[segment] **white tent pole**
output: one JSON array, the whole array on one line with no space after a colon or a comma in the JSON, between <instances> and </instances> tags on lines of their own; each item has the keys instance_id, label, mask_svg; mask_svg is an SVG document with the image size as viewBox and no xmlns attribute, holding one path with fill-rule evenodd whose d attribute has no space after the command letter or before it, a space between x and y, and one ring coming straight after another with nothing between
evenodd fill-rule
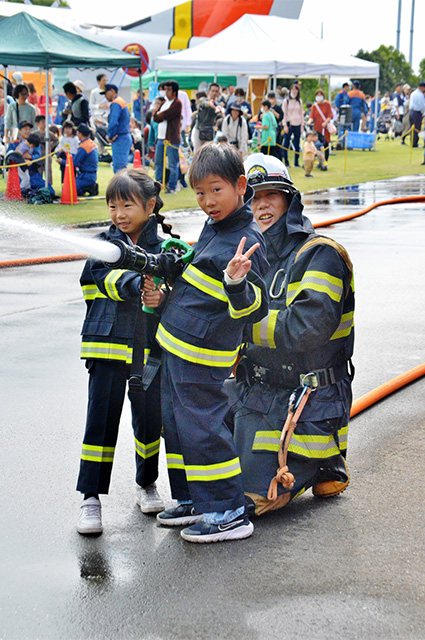
<instances>
[{"instance_id":1,"label":"white tent pole","mask_svg":"<svg viewBox=\"0 0 425 640\"><path fill-rule=\"evenodd\" d=\"M6 122L7 113L8 107L7 96L8 80L8 76L7 67L8 66L4 65L4 78L3 82L4 90L4 122ZM5 149L7 152L6 135L6 127L4 127L4 135ZM4 167L3 171L3 175L5 178L6 174L6 170Z\"/></svg>"},{"instance_id":2,"label":"white tent pole","mask_svg":"<svg viewBox=\"0 0 425 640\"><path fill-rule=\"evenodd\" d=\"M48 179L49 157L50 150L49 137L49 68L46 68L46 81L45 104L46 105L45 136L45 186L48 187Z\"/></svg>"},{"instance_id":3,"label":"white tent pole","mask_svg":"<svg viewBox=\"0 0 425 640\"><path fill-rule=\"evenodd\" d=\"M377 123L378 103L378 97L379 81L379 77L377 77L375 83L376 81L375 96L375 110L374 127L373 132L376 132L377 127Z\"/></svg>"},{"instance_id":4,"label":"white tent pole","mask_svg":"<svg viewBox=\"0 0 425 640\"><path fill-rule=\"evenodd\" d=\"M328 100L331 104L331 76L329 73L328 78Z\"/></svg>"}]
</instances>

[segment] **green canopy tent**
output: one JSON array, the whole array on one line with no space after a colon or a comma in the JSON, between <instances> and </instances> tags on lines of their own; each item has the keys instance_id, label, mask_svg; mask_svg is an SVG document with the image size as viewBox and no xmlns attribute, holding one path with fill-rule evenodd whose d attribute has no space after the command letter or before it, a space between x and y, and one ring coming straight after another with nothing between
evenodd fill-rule
<instances>
[{"instance_id":1,"label":"green canopy tent","mask_svg":"<svg viewBox=\"0 0 425 640\"><path fill-rule=\"evenodd\" d=\"M49 70L55 67L66 68L70 67L77 68L137 68L141 71L141 61L139 57L102 45L60 28L46 21L37 19L24 11L13 16L0 19L0 62L5 68L5 97L7 93L7 65L14 65L24 67L40 67L46 69L46 106L49 101ZM46 154L49 154L49 146L48 127L46 127ZM45 162L46 174L46 183L48 172L48 158Z\"/></svg>"},{"instance_id":2,"label":"green canopy tent","mask_svg":"<svg viewBox=\"0 0 425 640\"><path fill-rule=\"evenodd\" d=\"M214 81L223 86L227 86L232 84L236 86L237 81L237 77L232 75L200 73L171 72L167 71L154 71L143 74L143 89L149 88L149 84L154 81L158 81L159 82L171 79L177 81L180 89L187 90L197 89L200 83L204 81L205 82L210 83ZM131 88L133 91L139 89L139 83L138 79L131 80Z\"/></svg>"}]
</instances>

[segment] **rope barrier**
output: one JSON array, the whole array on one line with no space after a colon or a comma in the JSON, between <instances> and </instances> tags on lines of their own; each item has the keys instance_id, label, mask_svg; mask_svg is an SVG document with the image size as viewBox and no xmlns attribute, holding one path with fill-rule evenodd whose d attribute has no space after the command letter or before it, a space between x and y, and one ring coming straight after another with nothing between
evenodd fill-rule
<instances>
[{"instance_id":1,"label":"rope barrier","mask_svg":"<svg viewBox=\"0 0 425 640\"><path fill-rule=\"evenodd\" d=\"M32 161L25 161L27 162L17 164L13 163L13 165L0 165L0 169L6 169L10 168L10 166L20 167L21 166L28 166L32 164L38 163L47 158L52 156L57 153L56 150L52 152L43 156Z\"/></svg>"}]
</instances>

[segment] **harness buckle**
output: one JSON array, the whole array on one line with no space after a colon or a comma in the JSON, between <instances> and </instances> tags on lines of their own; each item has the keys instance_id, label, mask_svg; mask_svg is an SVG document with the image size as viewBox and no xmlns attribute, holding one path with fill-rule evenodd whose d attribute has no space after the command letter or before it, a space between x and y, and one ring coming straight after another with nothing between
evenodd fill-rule
<instances>
[{"instance_id":1,"label":"harness buckle","mask_svg":"<svg viewBox=\"0 0 425 640\"><path fill-rule=\"evenodd\" d=\"M319 387L319 383L317 373L315 372L308 372L310 373L300 375L300 382L301 386L305 387L309 387L310 389L315 390Z\"/></svg>"}]
</instances>

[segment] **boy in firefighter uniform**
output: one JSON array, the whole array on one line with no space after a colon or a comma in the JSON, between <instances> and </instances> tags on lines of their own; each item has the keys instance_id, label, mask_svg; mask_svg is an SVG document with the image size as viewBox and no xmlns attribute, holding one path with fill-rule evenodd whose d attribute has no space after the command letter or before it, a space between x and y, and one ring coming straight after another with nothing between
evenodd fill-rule
<instances>
[{"instance_id":1,"label":"boy in firefighter uniform","mask_svg":"<svg viewBox=\"0 0 425 640\"><path fill-rule=\"evenodd\" d=\"M244 328L250 323L259 321L267 312L268 304L262 276L267 270L264 242L250 208L251 188L247 189L247 200L244 204L246 180L240 155L231 145L211 142L201 146L191 165L190 182L200 206L209 217L195 246L195 257L175 282L158 326L157 339L163 350L161 397L168 469L173 498L178 501L178 505L157 515L158 522L166 526L191 525L180 533L189 542L217 542L248 537L254 529L246 514L240 465L231 434L224 422L228 407L223 385L236 360Z\"/></svg>"},{"instance_id":2,"label":"boy in firefighter uniform","mask_svg":"<svg viewBox=\"0 0 425 640\"><path fill-rule=\"evenodd\" d=\"M141 312L141 289L144 277L132 270L113 269L99 259L89 259L84 267L80 281L88 310L83 324L81 357L85 359L89 375L89 395L86 427L83 441L77 489L84 495L77 529L82 535L99 534L103 531L99 495L108 493L121 413L128 379L141 372L134 370L135 364L144 372L144 351L157 348L154 338L158 322L156 315ZM108 230L96 236L103 241L118 239L129 245L136 244L150 253L160 253L162 240L157 233L158 221L162 224L164 231L171 234L171 226L163 224L164 218L158 213L163 204L159 195L161 186L141 169L128 169L116 174L109 184L106 193L106 198L113 223ZM161 423L159 390L160 382L158 371L145 392L139 387L134 390L130 381L129 389L135 444L136 474L136 500L144 513L157 513L165 507L156 490L155 484L158 474Z\"/></svg>"},{"instance_id":3,"label":"boy in firefighter uniform","mask_svg":"<svg viewBox=\"0 0 425 640\"><path fill-rule=\"evenodd\" d=\"M341 493L350 482L345 460L350 409L352 400L350 359L353 351L354 329L354 289L351 262L345 249L332 240L316 235L310 221L304 217L300 194L292 182L285 166L277 159L257 153L250 156L245 163L247 178L255 193L252 207L256 219L265 238L270 269L265 278L270 298L269 314L245 333L246 342L236 372L237 383L228 386L234 417L234 437L242 468L245 490L258 515L282 507L312 486L315 496L328 497ZM278 484L278 496L271 500L267 497L270 483L276 472L281 431L286 419L291 392L304 381L318 381L303 410L289 444L287 465L296 480L291 491Z\"/></svg>"}]
</instances>

